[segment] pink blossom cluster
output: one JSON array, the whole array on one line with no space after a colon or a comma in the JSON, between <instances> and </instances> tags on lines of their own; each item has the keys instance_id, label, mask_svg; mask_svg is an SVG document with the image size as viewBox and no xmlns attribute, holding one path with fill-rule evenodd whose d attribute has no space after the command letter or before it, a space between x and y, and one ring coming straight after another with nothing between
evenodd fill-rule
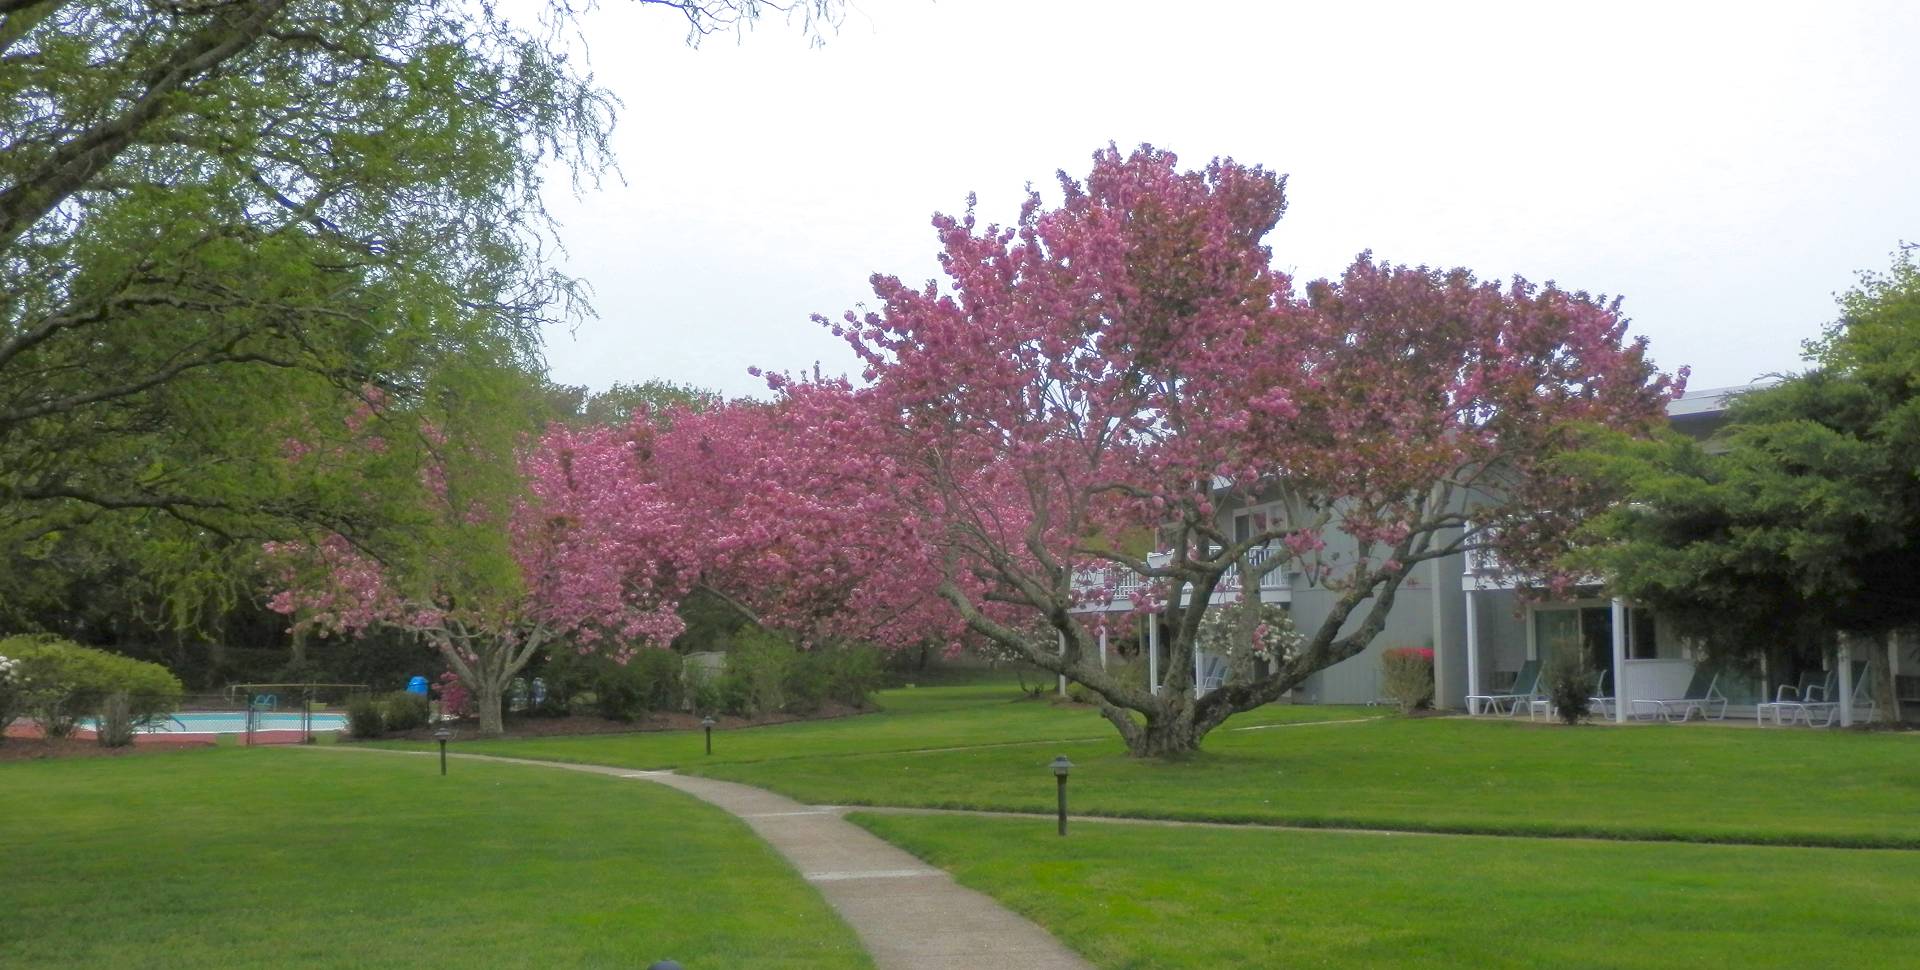
<instances>
[{"instance_id":1,"label":"pink blossom cluster","mask_svg":"<svg viewBox=\"0 0 1920 970\"><path fill-rule=\"evenodd\" d=\"M965 628L938 594L941 572L933 536L937 529L892 445L895 429L844 381L796 381L774 375L780 398L771 404L743 401L674 416L654 438L650 461L655 481L683 520L688 542L699 549L700 583L735 602L762 623L795 631L805 641L855 639L895 646L957 643Z\"/></svg>"},{"instance_id":2,"label":"pink blossom cluster","mask_svg":"<svg viewBox=\"0 0 1920 970\"><path fill-rule=\"evenodd\" d=\"M1172 584L1214 585L1249 549L1275 549L1314 581L1349 590L1395 585L1425 558L1492 541L1535 550L1514 560L1547 563L1581 511L1602 499L1553 464L1589 425L1646 432L1683 382L1656 373L1613 301L1525 282L1483 283L1465 271L1389 265L1363 253L1343 275L1296 290L1263 241L1285 210L1284 177L1223 159L1183 172L1172 155L1147 146L1127 154L1109 146L1084 182L1061 175L1062 204L1051 208L1032 192L1013 225L982 224L973 214L934 217L944 279L913 287L893 276L874 276L875 309L822 322L863 360L862 400L883 425L888 488L914 495L937 546L949 596L977 631L992 631L987 605L1015 603L1049 616L1108 598L1112 590L1071 583L1072 572L1111 562L1146 575L1140 603L1170 601ZM1216 517L1223 507L1277 500L1286 511L1250 535L1232 535ZM1151 567L1118 538L1143 535L1174 558ZM1341 559L1328 549L1334 529L1358 545Z\"/></svg>"}]
</instances>

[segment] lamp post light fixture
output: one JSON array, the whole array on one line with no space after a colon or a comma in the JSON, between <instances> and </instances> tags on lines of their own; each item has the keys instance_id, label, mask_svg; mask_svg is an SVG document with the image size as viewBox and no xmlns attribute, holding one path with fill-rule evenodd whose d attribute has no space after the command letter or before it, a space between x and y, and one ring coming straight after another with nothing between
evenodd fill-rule
<instances>
[{"instance_id":1,"label":"lamp post light fixture","mask_svg":"<svg viewBox=\"0 0 1920 970\"><path fill-rule=\"evenodd\" d=\"M447 774L447 745L453 733L446 727L442 726L434 731L433 736L439 745L440 757L440 772L443 777Z\"/></svg>"},{"instance_id":2,"label":"lamp post light fixture","mask_svg":"<svg viewBox=\"0 0 1920 970\"><path fill-rule=\"evenodd\" d=\"M705 734L705 752L709 757L712 753L712 734L713 728L717 722L713 717L709 715L703 718L700 723L704 730Z\"/></svg>"},{"instance_id":3,"label":"lamp post light fixture","mask_svg":"<svg viewBox=\"0 0 1920 970\"><path fill-rule=\"evenodd\" d=\"M1063 755L1055 758L1050 765L1057 782L1058 818L1058 834L1063 837L1067 835L1067 779L1073 764Z\"/></svg>"}]
</instances>

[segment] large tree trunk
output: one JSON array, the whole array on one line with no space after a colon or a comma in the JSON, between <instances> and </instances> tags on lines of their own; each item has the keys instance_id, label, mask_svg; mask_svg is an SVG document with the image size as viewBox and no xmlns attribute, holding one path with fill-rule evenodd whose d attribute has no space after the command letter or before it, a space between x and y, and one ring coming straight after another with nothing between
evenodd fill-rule
<instances>
[{"instance_id":1,"label":"large tree trunk","mask_svg":"<svg viewBox=\"0 0 1920 970\"><path fill-rule=\"evenodd\" d=\"M463 684L475 695L479 734L484 737L496 737L504 734L503 703L508 687L550 637L549 631L537 626L524 630L510 642L493 633L470 635L464 626L450 619L446 627L429 631L428 636ZM476 646L470 653L461 646L471 642Z\"/></svg>"},{"instance_id":2,"label":"large tree trunk","mask_svg":"<svg viewBox=\"0 0 1920 970\"><path fill-rule=\"evenodd\" d=\"M1140 708L1128 708L1105 702L1100 703L1100 711L1117 729L1127 747L1129 756L1137 758L1178 758L1195 753L1206 731L1197 721L1194 700L1184 687L1179 693L1159 698L1153 704Z\"/></svg>"},{"instance_id":3,"label":"large tree trunk","mask_svg":"<svg viewBox=\"0 0 1920 970\"><path fill-rule=\"evenodd\" d=\"M1250 682L1226 684L1196 698L1193 664L1200 644L1202 617L1227 568L1217 563L1211 573L1176 582L1167 612L1169 630L1164 681L1143 691L1136 685L1122 683L1098 663L1097 638L1083 629L1073 613L1066 569L1056 571L1051 589L1028 585L1026 602L1041 612L1057 652L1041 638L1002 623L982 612L953 581L941 584L940 594L956 607L971 629L1042 669L1082 685L1099 696L1101 713L1115 726L1133 757L1177 757L1194 754L1203 738L1233 715L1277 700L1315 672L1357 655L1383 630L1401 583L1427 552L1426 541L1409 532L1390 552L1392 566L1383 566L1348 582L1321 622L1290 655ZM1237 634L1250 642L1260 609L1260 578L1243 555L1238 562L1241 576L1250 576L1253 590L1236 620ZM1348 621L1357 611L1363 619L1350 629ZM1189 594L1195 606L1180 606Z\"/></svg>"},{"instance_id":4,"label":"large tree trunk","mask_svg":"<svg viewBox=\"0 0 1920 970\"><path fill-rule=\"evenodd\" d=\"M504 734L503 711L503 703L506 685L488 678L481 678L479 683L474 684L479 735L483 737L497 737Z\"/></svg>"},{"instance_id":5,"label":"large tree trunk","mask_svg":"<svg viewBox=\"0 0 1920 970\"><path fill-rule=\"evenodd\" d=\"M1872 674L1876 717L1886 723L1897 724L1901 721L1892 661L1892 653L1897 650L1902 640L1901 631L1889 631L1869 648L1871 654L1870 667Z\"/></svg>"},{"instance_id":6,"label":"large tree trunk","mask_svg":"<svg viewBox=\"0 0 1920 970\"><path fill-rule=\"evenodd\" d=\"M1188 756L1198 751L1199 742L1202 736L1195 726L1189 708L1184 715L1152 719L1133 736L1127 739L1129 756L1137 758L1174 758Z\"/></svg>"}]
</instances>

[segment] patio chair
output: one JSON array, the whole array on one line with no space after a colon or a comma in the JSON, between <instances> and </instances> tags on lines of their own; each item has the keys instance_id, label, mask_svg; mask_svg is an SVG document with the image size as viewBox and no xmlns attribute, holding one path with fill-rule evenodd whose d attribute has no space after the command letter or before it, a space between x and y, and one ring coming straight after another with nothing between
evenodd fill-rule
<instances>
[{"instance_id":1,"label":"patio chair","mask_svg":"<svg viewBox=\"0 0 1920 970\"><path fill-rule=\"evenodd\" d=\"M1756 725L1762 725L1766 717L1771 715L1775 725L1781 725L1781 710L1792 709L1798 713L1799 706L1806 702L1824 700L1834 692L1834 672L1828 671L1824 675L1816 671L1804 671L1796 685L1781 684L1777 686L1775 697L1772 701L1756 704Z\"/></svg>"},{"instance_id":2,"label":"patio chair","mask_svg":"<svg viewBox=\"0 0 1920 970\"><path fill-rule=\"evenodd\" d=\"M1196 698L1219 689L1223 686L1227 669L1226 658L1203 654L1200 674L1194 688Z\"/></svg>"},{"instance_id":3,"label":"patio chair","mask_svg":"<svg viewBox=\"0 0 1920 970\"><path fill-rule=\"evenodd\" d=\"M1541 695L1539 690L1540 666L1538 660L1528 660L1517 673L1512 686L1507 693L1497 693L1481 695L1469 695L1466 700L1470 714L1491 712L1501 714L1515 714L1522 703L1529 703Z\"/></svg>"},{"instance_id":4,"label":"patio chair","mask_svg":"<svg viewBox=\"0 0 1920 970\"><path fill-rule=\"evenodd\" d=\"M1728 699L1717 690L1718 674L1710 674L1697 665L1685 694L1676 698L1630 699L1632 714L1636 719L1674 721L1673 715L1677 710L1681 715L1679 720L1687 722L1696 711L1706 720L1724 720Z\"/></svg>"},{"instance_id":5,"label":"patio chair","mask_svg":"<svg viewBox=\"0 0 1920 970\"><path fill-rule=\"evenodd\" d=\"M1795 718L1803 718L1809 726L1831 727L1838 722L1840 706L1836 688L1826 692L1823 699L1788 705L1794 712L1787 722L1792 723ZM1853 665L1852 706L1855 717L1863 717L1868 722L1875 718L1876 704L1870 685L1870 667L1865 663L1856 661Z\"/></svg>"},{"instance_id":6,"label":"patio chair","mask_svg":"<svg viewBox=\"0 0 1920 970\"><path fill-rule=\"evenodd\" d=\"M1607 720L1612 720L1614 716L1614 709L1615 699L1608 687L1611 674L1610 670L1602 669L1597 675L1594 695L1588 698L1589 710L1599 710L1601 718Z\"/></svg>"}]
</instances>

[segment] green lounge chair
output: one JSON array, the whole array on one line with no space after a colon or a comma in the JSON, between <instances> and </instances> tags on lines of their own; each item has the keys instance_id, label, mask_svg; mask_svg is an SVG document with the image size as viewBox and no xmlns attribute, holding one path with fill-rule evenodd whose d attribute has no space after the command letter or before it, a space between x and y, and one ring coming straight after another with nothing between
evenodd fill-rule
<instances>
[{"instance_id":1,"label":"green lounge chair","mask_svg":"<svg viewBox=\"0 0 1920 970\"><path fill-rule=\"evenodd\" d=\"M1470 695L1465 699L1470 713L1485 713L1512 714L1517 712L1519 705L1530 702L1541 695L1539 688L1540 666L1538 660L1528 660L1517 674L1509 693Z\"/></svg>"},{"instance_id":2,"label":"green lounge chair","mask_svg":"<svg viewBox=\"0 0 1920 970\"><path fill-rule=\"evenodd\" d=\"M1707 720L1724 720L1729 700L1717 690L1718 676L1696 666L1685 694L1678 698L1630 699L1633 716L1637 719L1674 721L1673 713L1680 713L1679 721L1687 721L1696 711Z\"/></svg>"}]
</instances>

